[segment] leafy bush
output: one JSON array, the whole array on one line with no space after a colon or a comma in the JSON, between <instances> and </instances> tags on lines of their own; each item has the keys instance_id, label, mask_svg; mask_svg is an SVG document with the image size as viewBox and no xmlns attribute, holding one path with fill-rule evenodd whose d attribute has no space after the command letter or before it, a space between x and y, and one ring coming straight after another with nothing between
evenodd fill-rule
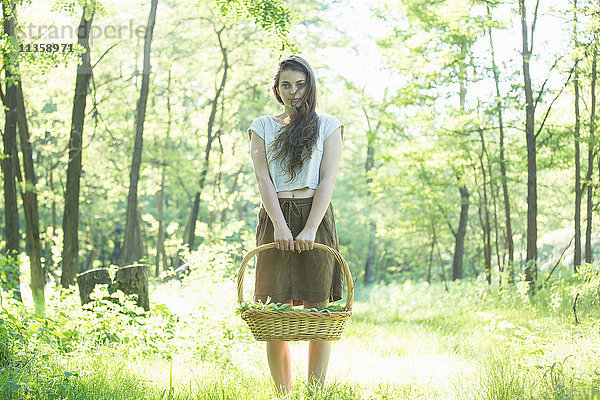
<instances>
[{"instance_id":1,"label":"leafy bush","mask_svg":"<svg viewBox=\"0 0 600 400\"><path fill-rule=\"evenodd\" d=\"M1 292L2 300L2 307L0 311L0 365L4 367L16 361L16 355L22 352L26 348L28 341L27 332L24 326L24 320L21 315L8 311L14 308L16 302L10 298L6 292Z\"/></svg>"},{"instance_id":2,"label":"leafy bush","mask_svg":"<svg viewBox=\"0 0 600 400\"><path fill-rule=\"evenodd\" d=\"M18 257L10 254L2 253L0 256L0 281L4 290L13 291L16 298L20 298L20 284L19 280L20 268L20 263Z\"/></svg>"},{"instance_id":3,"label":"leafy bush","mask_svg":"<svg viewBox=\"0 0 600 400\"><path fill-rule=\"evenodd\" d=\"M576 290L575 297L578 293L582 303L587 303L587 306L595 310L597 310L600 305L600 266L597 262L593 264L585 264L579 267L579 272L575 276L578 284Z\"/></svg>"},{"instance_id":4,"label":"leafy bush","mask_svg":"<svg viewBox=\"0 0 600 400\"><path fill-rule=\"evenodd\" d=\"M167 344L173 336L177 317L170 312L165 306L158 305L148 312L137 306L135 295L126 295L121 291L109 293L107 285L97 285L91 296L92 301L81 308L77 303L61 302L62 309L57 314L62 327L63 341L61 348L65 351L89 351L103 346L107 346L120 349L134 356L153 354L160 354L165 357L170 357L171 347Z\"/></svg>"}]
</instances>

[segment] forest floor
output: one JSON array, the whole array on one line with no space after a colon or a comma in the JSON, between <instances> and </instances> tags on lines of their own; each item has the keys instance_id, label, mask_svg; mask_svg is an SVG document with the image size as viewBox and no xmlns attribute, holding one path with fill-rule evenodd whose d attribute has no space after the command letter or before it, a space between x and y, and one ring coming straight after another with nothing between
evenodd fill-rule
<instances>
[{"instance_id":1,"label":"forest floor","mask_svg":"<svg viewBox=\"0 0 600 400\"><path fill-rule=\"evenodd\" d=\"M531 298L523 293L523 285L497 292L482 282L450 283L448 293L441 284L413 283L408 282L365 288L358 285L353 313L341 340L334 343L326 386L312 399L600 399L600 314L596 300L582 296L578 308L579 323L575 323L572 310L572 286L558 285ZM266 361L265 344L254 340L246 325L235 312L237 304L235 283L229 265L222 268L199 268L181 282L152 283L150 296L153 306L149 316L138 315L136 308L126 301L120 304L98 300L92 310L82 311L76 293L49 292L48 320L36 319L23 307L3 297L0 330L0 399L200 399L267 400L275 397ZM289 399L307 399L306 380L307 345L304 341L291 344L293 364L293 390Z\"/></svg>"}]
</instances>

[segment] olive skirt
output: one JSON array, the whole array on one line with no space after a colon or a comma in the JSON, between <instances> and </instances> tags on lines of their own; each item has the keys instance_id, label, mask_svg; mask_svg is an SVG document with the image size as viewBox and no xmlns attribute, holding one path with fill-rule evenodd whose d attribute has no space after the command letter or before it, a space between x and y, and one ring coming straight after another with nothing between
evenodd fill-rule
<instances>
[{"instance_id":1,"label":"olive skirt","mask_svg":"<svg viewBox=\"0 0 600 400\"><path fill-rule=\"evenodd\" d=\"M255 300L266 303L268 297L272 303L284 303L292 299L295 305L301 305L302 301L319 302L340 300L342 296L343 272L333 255L325 251L317 249L306 251L283 251L275 249L270 249L258 253L256 265ZM278 199L281 210L294 238L303 230L311 209L313 198L302 198ZM330 203L316 233L315 242L324 244L338 251L338 240L333 208ZM274 242L274 230L272 222L265 208L261 205L258 214L258 222L256 232L256 246Z\"/></svg>"}]
</instances>

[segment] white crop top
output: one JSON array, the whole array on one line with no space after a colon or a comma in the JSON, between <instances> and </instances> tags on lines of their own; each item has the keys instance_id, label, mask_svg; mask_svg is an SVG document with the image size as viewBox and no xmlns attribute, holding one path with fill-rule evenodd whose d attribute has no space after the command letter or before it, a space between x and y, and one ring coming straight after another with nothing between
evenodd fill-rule
<instances>
[{"instance_id":1,"label":"white crop top","mask_svg":"<svg viewBox=\"0 0 600 400\"><path fill-rule=\"evenodd\" d=\"M282 169L282 160L275 162L273 159L273 153L270 149L272 143L284 127L284 125L277 123L273 117L269 115L264 115L255 119L247 131L251 136L251 130L264 140L265 144L267 161L271 178L273 182L276 192L307 188L316 189L319 184L319 178L320 166L323 154L324 142L332 132L341 127L342 139L343 137L343 126L337 118L333 116L322 114L318 114L318 137L311 158L304 163L301 169L293 180L288 181L291 175Z\"/></svg>"}]
</instances>

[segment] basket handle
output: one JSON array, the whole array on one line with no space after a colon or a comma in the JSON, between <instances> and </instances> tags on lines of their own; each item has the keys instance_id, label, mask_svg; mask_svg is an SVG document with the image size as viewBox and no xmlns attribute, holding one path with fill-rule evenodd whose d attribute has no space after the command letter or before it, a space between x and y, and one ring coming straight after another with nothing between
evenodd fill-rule
<instances>
[{"instance_id":1,"label":"basket handle","mask_svg":"<svg viewBox=\"0 0 600 400\"><path fill-rule=\"evenodd\" d=\"M319 243L314 243L314 248L326 251L330 253L334 256L341 267L345 275L348 288L348 295L345 310L350 311L352 310L354 291L354 285L350 271L347 263L338 251L326 245ZM262 251L275 248L275 243L271 242L257 247L249 252L242 261L238 273L237 283L238 297L240 302L244 302L243 291L243 283L246 266L253 256Z\"/></svg>"}]
</instances>

